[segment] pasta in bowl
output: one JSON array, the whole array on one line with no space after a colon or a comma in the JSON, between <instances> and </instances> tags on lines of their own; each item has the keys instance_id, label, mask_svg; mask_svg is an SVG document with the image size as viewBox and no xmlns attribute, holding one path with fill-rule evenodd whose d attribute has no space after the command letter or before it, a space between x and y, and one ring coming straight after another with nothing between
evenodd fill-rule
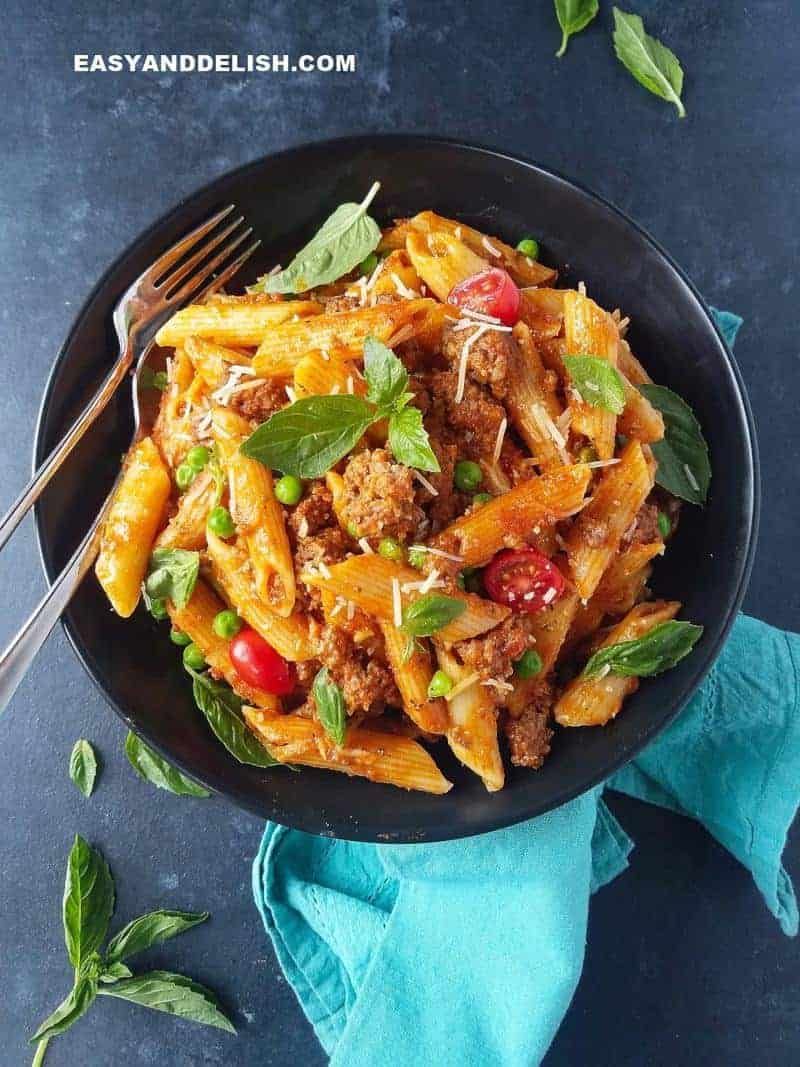
<instances>
[{"instance_id":1,"label":"pasta in bowl","mask_svg":"<svg viewBox=\"0 0 800 1067\"><path fill-rule=\"evenodd\" d=\"M376 186L361 204L342 204L285 269L277 268L240 295L218 294L176 313L156 338L169 355L156 426L129 453L98 558L97 576L117 614L131 616L141 598L154 617L168 619L199 708L219 741L243 764L319 767L436 795L452 789L436 760L444 745L493 792L504 788L507 762L536 771L548 755L555 730L602 726L615 718L641 679L669 669L690 653L703 628L678 618L679 600L652 599L647 581L678 526L681 503L702 504L710 481L708 450L691 408L675 393L654 383L626 341L627 318L593 301L585 286L558 288L556 270L540 262L535 239L519 234L517 246L427 209L380 229L368 214Z\"/></svg>"}]
</instances>

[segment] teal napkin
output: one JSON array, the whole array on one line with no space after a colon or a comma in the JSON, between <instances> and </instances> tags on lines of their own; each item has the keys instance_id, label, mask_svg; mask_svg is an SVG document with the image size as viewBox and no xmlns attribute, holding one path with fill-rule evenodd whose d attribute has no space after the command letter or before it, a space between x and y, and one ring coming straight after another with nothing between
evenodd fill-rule
<instances>
[{"instance_id":1,"label":"teal napkin","mask_svg":"<svg viewBox=\"0 0 800 1067\"><path fill-rule=\"evenodd\" d=\"M581 973L590 895L626 868L632 842L605 805L601 786L532 821L476 838L429 845L371 845L321 838L268 823L253 869L253 894L281 966L334 1067L399 1067L442 1062L442 1048L458 1067L527 1067L541 1061L569 1005ZM789 936L798 933L798 910L793 888L780 859L800 799L800 638L741 615L709 677L676 721L605 785L697 819L749 869L767 905ZM718 319L731 344L741 319L719 312Z\"/></svg>"}]
</instances>

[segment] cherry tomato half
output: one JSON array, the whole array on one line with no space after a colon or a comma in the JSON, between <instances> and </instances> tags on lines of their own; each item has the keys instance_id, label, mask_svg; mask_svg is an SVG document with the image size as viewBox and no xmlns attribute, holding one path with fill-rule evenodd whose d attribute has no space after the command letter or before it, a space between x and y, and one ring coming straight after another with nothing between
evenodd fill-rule
<instances>
[{"instance_id":1,"label":"cherry tomato half","mask_svg":"<svg viewBox=\"0 0 800 1067\"><path fill-rule=\"evenodd\" d=\"M290 664L285 660L253 629L244 628L231 640L229 648L229 657L237 672L244 682L275 695L285 695L291 692L294 686L294 673Z\"/></svg>"},{"instance_id":2,"label":"cherry tomato half","mask_svg":"<svg viewBox=\"0 0 800 1067\"><path fill-rule=\"evenodd\" d=\"M454 286L447 298L448 303L497 318L505 325L512 326L518 321L521 298L519 290L506 271L493 267L477 273Z\"/></svg>"},{"instance_id":3,"label":"cherry tomato half","mask_svg":"<svg viewBox=\"0 0 800 1067\"><path fill-rule=\"evenodd\" d=\"M566 584L565 579L555 564L535 548L527 547L520 549L507 549L498 553L485 569L483 576L486 591L494 602L506 605L516 612L527 613L537 612L550 605L563 594Z\"/></svg>"}]
</instances>

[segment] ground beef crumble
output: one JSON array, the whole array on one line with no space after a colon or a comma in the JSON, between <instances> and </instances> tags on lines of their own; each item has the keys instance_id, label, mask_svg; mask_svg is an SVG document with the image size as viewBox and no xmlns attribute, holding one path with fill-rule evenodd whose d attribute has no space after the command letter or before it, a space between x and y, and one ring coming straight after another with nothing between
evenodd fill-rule
<instances>
[{"instance_id":1,"label":"ground beef crumble","mask_svg":"<svg viewBox=\"0 0 800 1067\"><path fill-rule=\"evenodd\" d=\"M420 407L425 417L425 425L429 432L437 433L437 428L444 429L460 443L461 458L490 458L493 454L500 426L506 415L504 407L489 396L486 390L470 381L466 381L464 395L460 403L455 402L457 386L457 373L452 370L435 370L416 377L412 384L415 395L415 404Z\"/></svg>"},{"instance_id":2,"label":"ground beef crumble","mask_svg":"<svg viewBox=\"0 0 800 1067\"><path fill-rule=\"evenodd\" d=\"M470 670L478 672L483 680L491 679L506 680L513 672L513 664L530 646L530 632L528 622L522 615L511 615L488 633L478 637L456 643L453 647L456 653Z\"/></svg>"},{"instance_id":3,"label":"ground beef crumble","mask_svg":"<svg viewBox=\"0 0 800 1067\"><path fill-rule=\"evenodd\" d=\"M649 544L662 539L658 524L659 509L657 505L646 501L641 507L633 522L623 536L620 546L620 550L625 550L633 544Z\"/></svg>"},{"instance_id":4,"label":"ground beef crumble","mask_svg":"<svg viewBox=\"0 0 800 1067\"><path fill-rule=\"evenodd\" d=\"M545 681L535 690L530 702L518 719L508 717L504 723L503 729L509 745L511 761L514 765L527 767L535 769L539 768L550 751L550 743L554 733L549 725L553 696L552 687Z\"/></svg>"},{"instance_id":5,"label":"ground beef crumble","mask_svg":"<svg viewBox=\"0 0 800 1067\"><path fill-rule=\"evenodd\" d=\"M336 521L334 516L332 495L325 484L318 482L312 482L298 504L288 513L288 528L295 537L301 536L313 536L326 526L335 525Z\"/></svg>"},{"instance_id":6,"label":"ground beef crumble","mask_svg":"<svg viewBox=\"0 0 800 1067\"><path fill-rule=\"evenodd\" d=\"M467 365L467 374L475 382L488 386L493 396L501 401L507 395L509 366L515 355L517 347L515 340L509 333L488 330L480 335L470 346ZM442 352L451 367L457 370L461 360L464 346L470 337L475 335L476 330L470 329L457 330L451 327L445 327L442 343ZM476 322L476 329L480 326Z\"/></svg>"},{"instance_id":7,"label":"ground beef crumble","mask_svg":"<svg viewBox=\"0 0 800 1067\"><path fill-rule=\"evenodd\" d=\"M318 655L323 665L328 668L331 679L342 689L348 714L360 713L377 714L383 711L384 705L402 706L402 700L395 684L393 673L380 649L358 645L347 632L337 627L328 626L321 632Z\"/></svg>"},{"instance_id":8,"label":"ground beef crumble","mask_svg":"<svg viewBox=\"0 0 800 1067\"><path fill-rule=\"evenodd\" d=\"M273 414L288 404L288 398L283 384L275 381L266 381L256 386L231 395L230 406L244 417L260 423L267 421Z\"/></svg>"},{"instance_id":9,"label":"ground beef crumble","mask_svg":"<svg viewBox=\"0 0 800 1067\"><path fill-rule=\"evenodd\" d=\"M345 522L354 526L358 536L376 540L386 537L393 537L405 542L417 528L424 515L415 498L415 483L411 469L393 461L388 451L383 448L357 453L350 458L344 471L341 513Z\"/></svg>"}]
</instances>

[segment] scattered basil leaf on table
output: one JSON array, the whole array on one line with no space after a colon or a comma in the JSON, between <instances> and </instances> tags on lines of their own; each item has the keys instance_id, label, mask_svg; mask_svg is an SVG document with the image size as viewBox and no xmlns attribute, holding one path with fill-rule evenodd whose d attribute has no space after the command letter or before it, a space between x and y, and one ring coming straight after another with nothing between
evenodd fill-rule
<instances>
[{"instance_id":1,"label":"scattered basil leaf on table","mask_svg":"<svg viewBox=\"0 0 800 1067\"><path fill-rule=\"evenodd\" d=\"M683 72L680 62L671 50L646 33L640 16L624 12L615 6L613 10L615 25L613 39L617 57L638 82L652 93L675 105L680 117L685 117L686 113L681 97L683 82Z\"/></svg>"},{"instance_id":2,"label":"scattered basil leaf on table","mask_svg":"<svg viewBox=\"0 0 800 1067\"><path fill-rule=\"evenodd\" d=\"M397 461L421 470L439 472L440 466L431 446L418 409L407 406L411 396L406 390L408 375L398 357L374 337L368 337L364 344L365 374L369 387L368 399L350 395L309 396L297 401L279 411L257 428L240 449L243 454L262 463L266 467L305 479L321 477L351 450L371 425L384 418L389 417L389 444Z\"/></svg>"},{"instance_id":3,"label":"scattered basil leaf on table","mask_svg":"<svg viewBox=\"0 0 800 1067\"><path fill-rule=\"evenodd\" d=\"M663 439L651 445L657 463L656 482L670 493L693 504L703 505L706 501L712 474L708 450L700 425L688 404L678 395L666 387L653 384L642 384L637 388L663 416L665 428Z\"/></svg>"},{"instance_id":4,"label":"scattered basil leaf on table","mask_svg":"<svg viewBox=\"0 0 800 1067\"><path fill-rule=\"evenodd\" d=\"M591 405L612 412L617 415L622 414L625 406L624 384L621 375L608 361L598 357L587 355L563 356L563 362L569 374L572 384L578 392L582 400Z\"/></svg>"},{"instance_id":5,"label":"scattered basil leaf on table","mask_svg":"<svg viewBox=\"0 0 800 1067\"><path fill-rule=\"evenodd\" d=\"M97 772L97 760L91 744L86 739L79 739L75 744L70 755L69 770L70 778L85 797L89 797L93 790Z\"/></svg>"},{"instance_id":6,"label":"scattered basil leaf on table","mask_svg":"<svg viewBox=\"0 0 800 1067\"><path fill-rule=\"evenodd\" d=\"M111 996L207 1025L235 1034L236 1030L223 1013L214 995L205 987L182 975L157 970L122 980L98 989L100 995Z\"/></svg>"},{"instance_id":7,"label":"scattered basil leaf on table","mask_svg":"<svg viewBox=\"0 0 800 1067\"><path fill-rule=\"evenodd\" d=\"M347 203L340 206L332 213L312 239L300 250L286 269L263 279L263 290L270 293L302 293L318 286L332 283L353 269L376 248L381 238L381 231L376 222L366 212L381 186L375 182L361 203Z\"/></svg>"},{"instance_id":8,"label":"scattered basil leaf on table","mask_svg":"<svg viewBox=\"0 0 800 1067\"><path fill-rule=\"evenodd\" d=\"M141 916L125 926L110 942L105 955L99 950L106 935L114 901L114 883L109 869L102 855L77 835L69 856L64 899L64 921L69 958L75 969L73 988L51 1015L40 1025L30 1041L37 1044L32 1067L41 1067L50 1039L64 1032L86 1013L98 995L110 995L234 1033L235 1029L222 1011L213 993L198 983L182 975L161 971L135 976L121 960L182 933L208 918L208 913L194 913L162 910Z\"/></svg>"},{"instance_id":9,"label":"scattered basil leaf on table","mask_svg":"<svg viewBox=\"0 0 800 1067\"><path fill-rule=\"evenodd\" d=\"M317 674L312 685L312 690L319 720L333 741L340 746L344 743L346 731L347 713L343 694L339 686L330 680L327 667L323 667Z\"/></svg>"},{"instance_id":10,"label":"scattered basil leaf on table","mask_svg":"<svg viewBox=\"0 0 800 1067\"><path fill-rule=\"evenodd\" d=\"M689 653L702 634L703 627L684 621L671 620L655 627L641 638L612 645L601 648L591 656L583 671L583 677L590 680L606 673L629 677L652 676L667 670L674 666Z\"/></svg>"},{"instance_id":11,"label":"scattered basil leaf on table","mask_svg":"<svg viewBox=\"0 0 800 1067\"><path fill-rule=\"evenodd\" d=\"M183 608L188 602L194 590L199 572L200 552L181 549L160 548L153 551L150 558L149 571L143 588L150 599L162 598L170 599L177 608Z\"/></svg>"},{"instance_id":12,"label":"scattered basil leaf on table","mask_svg":"<svg viewBox=\"0 0 800 1067\"><path fill-rule=\"evenodd\" d=\"M280 765L247 726L241 715L242 699L225 683L216 681L207 673L201 673L187 667L187 671L193 677L193 693L196 704L203 713L213 733L233 757L241 763L259 767L269 767Z\"/></svg>"},{"instance_id":13,"label":"scattered basil leaf on table","mask_svg":"<svg viewBox=\"0 0 800 1067\"><path fill-rule=\"evenodd\" d=\"M127 758L139 777L162 789L177 795L207 798L211 795L207 790L187 777L152 749L133 732L129 732L125 742L125 750Z\"/></svg>"},{"instance_id":14,"label":"scattered basil leaf on table","mask_svg":"<svg viewBox=\"0 0 800 1067\"><path fill-rule=\"evenodd\" d=\"M176 936L207 920L209 916L208 912L196 913L167 910L157 910L140 916L129 923L109 942L106 953L106 964L116 964L120 961Z\"/></svg>"},{"instance_id":15,"label":"scattered basil leaf on table","mask_svg":"<svg viewBox=\"0 0 800 1067\"><path fill-rule=\"evenodd\" d=\"M555 10L559 24L562 30L562 38L560 47L555 56L560 58L565 54L570 37L584 29L597 15L599 8L598 0L554 0Z\"/></svg>"}]
</instances>

